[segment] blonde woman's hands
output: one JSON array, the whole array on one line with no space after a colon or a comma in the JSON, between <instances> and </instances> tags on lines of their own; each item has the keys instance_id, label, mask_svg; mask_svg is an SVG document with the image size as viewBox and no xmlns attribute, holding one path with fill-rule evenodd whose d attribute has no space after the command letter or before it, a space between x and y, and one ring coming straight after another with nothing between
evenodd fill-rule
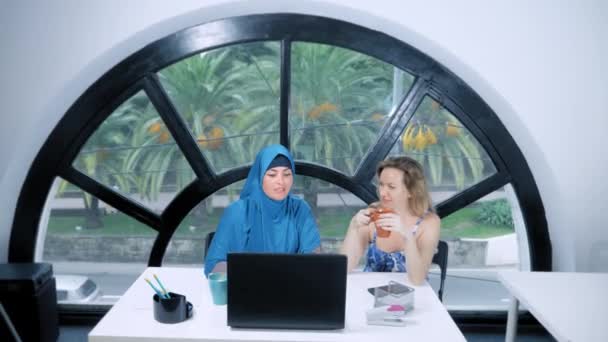
<instances>
[{"instance_id":1,"label":"blonde woman's hands","mask_svg":"<svg viewBox=\"0 0 608 342\"><path fill-rule=\"evenodd\" d=\"M403 224L399 215L395 213L387 213L385 214L381 214L378 220L376 220L375 224L383 229L398 233L406 240L413 240L413 233L411 229L407 229Z\"/></svg>"},{"instance_id":2,"label":"blonde woman's hands","mask_svg":"<svg viewBox=\"0 0 608 342\"><path fill-rule=\"evenodd\" d=\"M371 212L369 208L365 208L358 211L356 215L355 214L354 219L358 227L365 226L369 225Z\"/></svg>"}]
</instances>

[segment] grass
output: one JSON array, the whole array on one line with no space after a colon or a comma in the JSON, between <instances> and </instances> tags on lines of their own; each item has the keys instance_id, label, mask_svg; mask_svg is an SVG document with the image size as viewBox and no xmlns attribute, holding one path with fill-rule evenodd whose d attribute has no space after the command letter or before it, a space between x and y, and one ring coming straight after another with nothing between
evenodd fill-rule
<instances>
[{"instance_id":1,"label":"grass","mask_svg":"<svg viewBox=\"0 0 608 342\"><path fill-rule=\"evenodd\" d=\"M157 232L146 225L124 214L118 213L101 216L103 227L96 229L84 229L84 216L60 216L52 213L48 225L48 234L67 234L93 236L118 236L123 235L134 236L156 236ZM476 220L481 208L471 206L460 210L441 220L441 239L462 238L486 238L508 234L513 232L513 228L506 226L499 226L481 223ZM322 237L332 237L343 238L351 218L356 210L334 209L322 209L318 215L318 224ZM186 237L205 236L208 231L215 231L223 210L216 210L211 213L199 218L189 215L179 226L175 234L179 237ZM81 229L77 230L78 225Z\"/></svg>"},{"instance_id":2,"label":"grass","mask_svg":"<svg viewBox=\"0 0 608 342\"><path fill-rule=\"evenodd\" d=\"M102 216L103 227L96 229L84 229L84 217L76 216L64 216L50 215L48 226L48 234L68 234L91 235L101 235L105 236L114 235L138 235L151 236L156 235L157 232L146 225L123 214L115 214L111 215L106 215ZM82 228L79 231L78 227Z\"/></svg>"},{"instance_id":3,"label":"grass","mask_svg":"<svg viewBox=\"0 0 608 342\"><path fill-rule=\"evenodd\" d=\"M486 238L513 233L513 228L505 225L494 225L478 222L476 219L482 209L473 206L462 209L446 217L441 220L441 239L458 238Z\"/></svg>"}]
</instances>

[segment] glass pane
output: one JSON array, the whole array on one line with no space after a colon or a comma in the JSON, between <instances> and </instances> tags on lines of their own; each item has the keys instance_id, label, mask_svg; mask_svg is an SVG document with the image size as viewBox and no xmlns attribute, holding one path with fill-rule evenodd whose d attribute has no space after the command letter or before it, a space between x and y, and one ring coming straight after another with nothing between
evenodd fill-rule
<instances>
[{"instance_id":1,"label":"glass pane","mask_svg":"<svg viewBox=\"0 0 608 342\"><path fill-rule=\"evenodd\" d=\"M461 259L450 258L450 267L472 267L497 265L515 267L518 263L517 241L515 237L512 209L503 189L500 189L488 195L442 219L441 224L441 239L448 241L475 241L471 245L460 248L452 248L456 254L462 257ZM495 255L500 256L502 261L489 261L485 258L491 256L487 253L488 241L492 239L506 239L510 239L509 249L505 249ZM456 251L462 248L462 254Z\"/></svg>"},{"instance_id":2,"label":"glass pane","mask_svg":"<svg viewBox=\"0 0 608 342\"><path fill-rule=\"evenodd\" d=\"M216 230L219 221L224 209L231 203L238 200L241 190L245 183L245 179L232 184L219 190L201 202L194 208L190 212L179 225L168 246L163 261L163 265L182 265L200 267L202 268L203 264L205 249L205 240L208 233Z\"/></svg>"},{"instance_id":3,"label":"glass pane","mask_svg":"<svg viewBox=\"0 0 608 342\"><path fill-rule=\"evenodd\" d=\"M158 213L162 212L173 197L194 179L194 174L190 166L154 107L144 92L140 91L116 109L97 129L80 151L73 164L76 169L103 184L147 206Z\"/></svg>"},{"instance_id":4,"label":"glass pane","mask_svg":"<svg viewBox=\"0 0 608 342\"><path fill-rule=\"evenodd\" d=\"M325 253L338 253L352 217L357 211L366 206L363 201L348 191L336 185L315 178L299 175L296 179L292 192L297 195L305 199L310 206L314 216L316 217L321 237L322 245L322 251Z\"/></svg>"},{"instance_id":5,"label":"glass pane","mask_svg":"<svg viewBox=\"0 0 608 342\"><path fill-rule=\"evenodd\" d=\"M450 309L467 310L478 310L482 308L486 310L506 310L508 303L508 292L503 287L496 276L496 270L513 269L519 269L520 264L518 239L514 227L514 211L517 205L511 205L511 198L503 188L489 194L470 205L455 212L441 220L441 239L447 242L449 246L448 269L444 302ZM438 267L431 270L430 281L433 286L438 286L440 273Z\"/></svg>"},{"instance_id":6,"label":"glass pane","mask_svg":"<svg viewBox=\"0 0 608 342\"><path fill-rule=\"evenodd\" d=\"M163 86L180 114L187 124L192 135L197 141L200 149L217 173L252 162L257 152L264 146L279 142L280 42L255 42L224 47L201 53L178 62L160 71L159 76Z\"/></svg>"},{"instance_id":7,"label":"glass pane","mask_svg":"<svg viewBox=\"0 0 608 342\"><path fill-rule=\"evenodd\" d=\"M63 304L113 304L126 290L146 267L152 247L157 235L156 231L126 215L62 179L56 179L53 192L47 201L45 210L48 214L48 220L40 225L40 234L37 253L42 261L52 263L57 283L58 303Z\"/></svg>"},{"instance_id":8,"label":"glass pane","mask_svg":"<svg viewBox=\"0 0 608 342\"><path fill-rule=\"evenodd\" d=\"M292 45L291 97L289 117L291 144L296 159L315 162L352 175L370 146L375 143L383 125L409 90L414 80L413 76L388 64L369 56L347 49L322 44L297 42Z\"/></svg>"},{"instance_id":9,"label":"glass pane","mask_svg":"<svg viewBox=\"0 0 608 342\"><path fill-rule=\"evenodd\" d=\"M357 210L365 206L364 202L349 192L339 187L317 179L300 175L296 175L292 193L306 200L310 206L317 220L321 235L323 252L328 253L338 251L347 229L351 218ZM243 180L222 189L200 203L190 212L181 224L171 240L163 261L163 265L170 264L191 265L202 267L205 244L205 238L209 232L216 230L217 225L225 207L238 199L245 181Z\"/></svg>"},{"instance_id":10,"label":"glass pane","mask_svg":"<svg viewBox=\"0 0 608 342\"><path fill-rule=\"evenodd\" d=\"M435 192L441 191L433 198L437 202L449 197L457 192L469 187L496 173L496 168L486 152L473 135L461 123L453 114L432 98L427 95L416 111L401 136L391 150L390 155L408 155L418 160L423 166L430 189Z\"/></svg>"}]
</instances>

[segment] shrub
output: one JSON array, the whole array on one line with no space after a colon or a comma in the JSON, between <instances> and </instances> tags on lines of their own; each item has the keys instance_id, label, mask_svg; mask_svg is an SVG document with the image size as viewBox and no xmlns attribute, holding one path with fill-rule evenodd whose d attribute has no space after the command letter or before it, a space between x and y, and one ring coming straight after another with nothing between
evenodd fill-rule
<instances>
[{"instance_id":1,"label":"shrub","mask_svg":"<svg viewBox=\"0 0 608 342\"><path fill-rule=\"evenodd\" d=\"M480 210L479 214L476 219L479 222L499 226L507 226L513 228L514 226L512 216L511 209L509 205L505 199L501 199L497 200L484 202L480 204Z\"/></svg>"}]
</instances>

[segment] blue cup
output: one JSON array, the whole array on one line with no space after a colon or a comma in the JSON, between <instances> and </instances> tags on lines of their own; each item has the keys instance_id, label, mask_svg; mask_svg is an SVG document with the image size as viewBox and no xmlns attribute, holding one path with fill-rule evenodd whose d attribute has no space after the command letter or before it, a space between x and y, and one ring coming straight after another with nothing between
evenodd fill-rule
<instances>
[{"instance_id":1,"label":"blue cup","mask_svg":"<svg viewBox=\"0 0 608 342\"><path fill-rule=\"evenodd\" d=\"M210 273L208 277L209 286L211 291L213 303L216 305L227 305L227 274L222 272L216 272L214 273Z\"/></svg>"}]
</instances>

